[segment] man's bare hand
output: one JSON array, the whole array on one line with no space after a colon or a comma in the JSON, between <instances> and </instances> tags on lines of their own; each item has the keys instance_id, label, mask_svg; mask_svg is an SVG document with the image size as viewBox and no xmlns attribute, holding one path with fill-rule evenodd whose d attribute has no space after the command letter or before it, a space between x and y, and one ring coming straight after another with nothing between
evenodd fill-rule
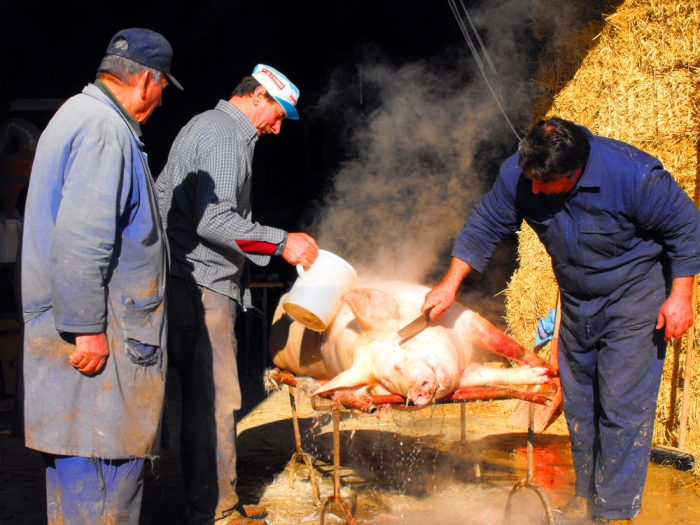
<instances>
[{"instance_id":1,"label":"man's bare hand","mask_svg":"<svg viewBox=\"0 0 700 525\"><path fill-rule=\"evenodd\" d=\"M442 281L432 290L426 296L421 311L425 312L428 308L432 308L429 318L434 319L440 316L454 302L458 288L463 280L472 270L471 266L457 258L453 258L450 266Z\"/></svg>"},{"instance_id":2,"label":"man's bare hand","mask_svg":"<svg viewBox=\"0 0 700 525\"><path fill-rule=\"evenodd\" d=\"M71 365L75 367L78 371L86 375L92 375L102 370L109 354L106 336L103 332L93 334L76 334L76 350L69 358Z\"/></svg>"},{"instance_id":3,"label":"man's bare hand","mask_svg":"<svg viewBox=\"0 0 700 525\"><path fill-rule=\"evenodd\" d=\"M442 282L431 290L425 297L421 311L424 312L430 308L432 308L430 315L431 319L434 319L440 316L454 302L456 295L456 289L448 284Z\"/></svg>"},{"instance_id":4,"label":"man's bare hand","mask_svg":"<svg viewBox=\"0 0 700 525\"><path fill-rule=\"evenodd\" d=\"M671 293L667 299L663 304L658 315L656 327L657 330L665 327L664 339L667 343L671 338L680 338L688 329L694 321L694 314L691 302L693 281L693 277L682 277L673 280Z\"/></svg>"},{"instance_id":5,"label":"man's bare hand","mask_svg":"<svg viewBox=\"0 0 700 525\"><path fill-rule=\"evenodd\" d=\"M318 256L318 246L315 240L310 236L302 232L297 232L293 233L288 233L286 245L281 255L288 263L294 265L301 264L304 269L308 269Z\"/></svg>"}]
</instances>

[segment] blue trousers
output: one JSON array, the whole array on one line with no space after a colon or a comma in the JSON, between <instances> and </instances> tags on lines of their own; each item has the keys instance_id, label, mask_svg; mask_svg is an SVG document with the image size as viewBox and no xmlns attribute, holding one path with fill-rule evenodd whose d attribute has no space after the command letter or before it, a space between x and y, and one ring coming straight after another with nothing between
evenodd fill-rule
<instances>
[{"instance_id":1,"label":"blue trousers","mask_svg":"<svg viewBox=\"0 0 700 525\"><path fill-rule=\"evenodd\" d=\"M572 443L572 452L576 474L576 493L594 501L594 517L613 519L629 519L639 513L648 468L658 392L662 374L666 348L662 331L655 330L656 317L664 297L663 289L655 292L642 289L632 292L626 300L612 303L599 300L580 302L570 298L565 303L560 334L560 373L562 384L564 410Z\"/></svg>"},{"instance_id":2,"label":"blue trousers","mask_svg":"<svg viewBox=\"0 0 700 525\"><path fill-rule=\"evenodd\" d=\"M46 464L47 516L49 525L97 525L128 524L138 525L140 516L143 488L145 459L103 460L80 457L43 454Z\"/></svg>"}]
</instances>

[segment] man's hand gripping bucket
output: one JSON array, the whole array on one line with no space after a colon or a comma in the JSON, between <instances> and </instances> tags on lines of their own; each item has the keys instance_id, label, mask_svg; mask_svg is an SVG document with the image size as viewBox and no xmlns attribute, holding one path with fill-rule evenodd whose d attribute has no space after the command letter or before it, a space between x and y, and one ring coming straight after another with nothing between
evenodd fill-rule
<instances>
[{"instance_id":1,"label":"man's hand gripping bucket","mask_svg":"<svg viewBox=\"0 0 700 525\"><path fill-rule=\"evenodd\" d=\"M286 313L296 321L314 331L323 332L332 320L340 305L341 297L352 288L357 278L356 272L351 265L341 258L330 252L323 250L319 250L317 259L306 272L300 265L296 265L299 277L294 284L283 306Z\"/></svg>"}]
</instances>

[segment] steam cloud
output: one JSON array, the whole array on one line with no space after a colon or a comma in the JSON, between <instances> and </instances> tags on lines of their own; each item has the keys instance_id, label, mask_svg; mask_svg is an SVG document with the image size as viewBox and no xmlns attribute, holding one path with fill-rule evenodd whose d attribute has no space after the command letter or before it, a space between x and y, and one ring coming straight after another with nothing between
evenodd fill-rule
<instances>
[{"instance_id":1,"label":"steam cloud","mask_svg":"<svg viewBox=\"0 0 700 525\"><path fill-rule=\"evenodd\" d=\"M352 153L332 179L332 185L314 225L321 247L345 257L356 269L361 277L399 279L421 282L438 279L446 267L454 241L474 205L489 188L501 162L515 151L518 140L494 100L463 40L459 52L451 51L449 57L395 66L368 54L352 73L336 71L319 103L320 108L344 108L346 150ZM497 76L489 74L489 79L516 130L520 131L529 123L531 49L526 45L532 4L518 0L489 1L482 11L470 11L470 15L481 35L497 70ZM456 23L453 17L446 17L446 23Z\"/></svg>"}]
</instances>

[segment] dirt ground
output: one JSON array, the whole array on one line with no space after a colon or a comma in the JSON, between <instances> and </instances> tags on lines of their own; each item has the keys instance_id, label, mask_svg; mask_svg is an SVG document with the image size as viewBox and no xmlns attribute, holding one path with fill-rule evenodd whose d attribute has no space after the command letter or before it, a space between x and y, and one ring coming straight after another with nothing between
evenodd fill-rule
<instances>
[{"instance_id":1,"label":"dirt ground","mask_svg":"<svg viewBox=\"0 0 700 525\"><path fill-rule=\"evenodd\" d=\"M505 417L513 401L467 402L465 443L461 443L460 404L439 405L417 411L383 410L377 415L343 412L340 424L342 497L352 508L357 524L504 524L504 513L512 487L527 476L527 430L507 427ZM301 461L295 465L294 488L290 488L288 465L295 449L289 394L286 386L268 395L263 388L261 376L243 378L244 401L238 429L239 467L239 492L243 502L264 504L268 510L267 521L272 525L319 524L320 506L314 505L308 470ZM26 449L10 431L11 411L0 412L0 524L45 524L45 497L42 461L37 453ZM642 513L632 521L635 525L700 523L700 493L690 474L650 463ZM170 381L168 399L174 447L163 455L153 474L147 475L141 521L142 525L181 524L184 512L178 455L179 398L177 380ZM534 436L534 482L552 507L563 505L573 493L573 474L566 427L559 420L544 433ZM298 403L302 446L313 458L322 501L333 493L333 425L329 413L314 411L306 395L302 395ZM544 507L534 491L524 487L511 498L511 524L540 524ZM331 504L324 523L344 523L338 508Z\"/></svg>"}]
</instances>

